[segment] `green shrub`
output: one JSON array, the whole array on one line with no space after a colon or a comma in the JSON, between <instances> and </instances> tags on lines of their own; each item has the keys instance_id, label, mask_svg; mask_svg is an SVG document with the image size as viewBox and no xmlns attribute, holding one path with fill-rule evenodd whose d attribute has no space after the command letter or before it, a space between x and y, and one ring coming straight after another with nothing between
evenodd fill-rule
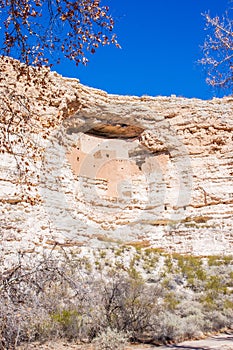
<instances>
[{"instance_id":1,"label":"green shrub","mask_svg":"<svg viewBox=\"0 0 233 350\"><path fill-rule=\"evenodd\" d=\"M80 325L82 320L82 315L81 315L75 310L67 310L66 309L59 311L55 312L50 315L52 323L54 324L54 329L56 329L57 336L66 338L71 339L73 339L78 338L79 330Z\"/></svg>"},{"instance_id":2,"label":"green shrub","mask_svg":"<svg viewBox=\"0 0 233 350\"><path fill-rule=\"evenodd\" d=\"M179 304L180 302L177 296L174 292L169 292L165 294L164 299L165 307L170 310L175 310Z\"/></svg>"},{"instance_id":3,"label":"green shrub","mask_svg":"<svg viewBox=\"0 0 233 350\"><path fill-rule=\"evenodd\" d=\"M206 291L216 297L217 295L221 293L226 294L227 292L227 288L223 282L221 277L220 277L216 275L211 275L213 276L209 276L208 280L206 281L205 288Z\"/></svg>"}]
</instances>

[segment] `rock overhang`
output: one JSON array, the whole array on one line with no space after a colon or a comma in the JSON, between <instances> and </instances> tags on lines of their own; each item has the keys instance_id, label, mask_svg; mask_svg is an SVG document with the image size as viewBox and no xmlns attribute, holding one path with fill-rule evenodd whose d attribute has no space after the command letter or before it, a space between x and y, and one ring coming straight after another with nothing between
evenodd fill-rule
<instances>
[{"instance_id":1,"label":"rock overhang","mask_svg":"<svg viewBox=\"0 0 233 350\"><path fill-rule=\"evenodd\" d=\"M232 97L208 101L171 97L137 97L110 95L100 90L89 88L72 79L66 79L54 73L49 73L48 86L43 96L42 107L38 105L38 99L32 87L29 97L33 106L42 111L41 117L49 115L59 116L61 123L50 134L45 147L45 173L40 170L41 183L36 185L40 188L42 203L35 208L21 202L14 208L9 207L9 220L14 219L15 211L22 217L22 240L30 242L38 240L42 233L46 238L42 242L51 241L51 227L55 241L94 245L98 245L98 235L104 245L103 237L114 240L149 240L152 245L176 251L204 254L210 252L229 252L232 248L232 219L228 216L232 209L232 111ZM101 137L102 141L83 153L84 158L83 173L76 174L67 156L75 149L80 141L84 144L84 137ZM118 135L128 126L143 132L131 135L129 139ZM84 164L94 164L99 159L98 168L88 178ZM35 233L24 210L28 211L35 218L38 228ZM7 77L6 81L14 81L19 91L24 91L23 82L15 82L13 75ZM118 173L110 192L109 183L112 169ZM120 155L113 151L107 158L106 150L110 147L120 149ZM0 182L5 197L9 196L4 182ZM124 169L117 169L123 156ZM135 176L127 177L130 171L135 172ZM121 146L112 145L115 141L120 142ZM111 128L112 136L107 138ZM6 198L2 198L3 208ZM9 177L9 183L15 179ZM125 147L128 151L122 154ZM124 183L123 175L127 175ZM121 185L118 191L119 180ZM8 172L6 168L2 173ZM124 198L119 198L120 193Z\"/></svg>"}]
</instances>

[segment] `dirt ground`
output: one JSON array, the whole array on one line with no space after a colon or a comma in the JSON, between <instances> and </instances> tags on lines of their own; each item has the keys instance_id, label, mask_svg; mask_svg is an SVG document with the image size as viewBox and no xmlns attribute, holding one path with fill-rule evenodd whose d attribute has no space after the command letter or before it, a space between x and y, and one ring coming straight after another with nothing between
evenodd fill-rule
<instances>
[{"instance_id":1,"label":"dirt ground","mask_svg":"<svg viewBox=\"0 0 233 350\"><path fill-rule=\"evenodd\" d=\"M233 331L232 334L221 334L209 337L205 339L199 340L187 341L177 344L170 345L164 346L142 345L130 345L125 348L125 350L149 350L149 349L153 350L157 349L158 350L197 350L233 350ZM57 341L55 342L48 342L44 344L35 343L28 345L19 346L18 350L79 350L95 350L91 345L80 345L68 343L64 341Z\"/></svg>"}]
</instances>

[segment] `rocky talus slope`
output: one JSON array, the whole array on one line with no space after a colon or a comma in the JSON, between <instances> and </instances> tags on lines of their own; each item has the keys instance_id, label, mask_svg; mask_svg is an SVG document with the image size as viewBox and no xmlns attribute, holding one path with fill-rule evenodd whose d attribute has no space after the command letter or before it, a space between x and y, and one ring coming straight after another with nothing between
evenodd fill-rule
<instances>
[{"instance_id":1,"label":"rocky talus slope","mask_svg":"<svg viewBox=\"0 0 233 350\"><path fill-rule=\"evenodd\" d=\"M65 78L54 72L31 69L30 82L25 73L19 73L21 65L10 58L0 58L1 129L6 141L14 142L14 147L10 147L1 154L0 196L2 252L10 258L19 251L39 253L55 244L63 246L82 246L101 247L135 241L170 251L202 255L217 254L231 254L233 249L233 96L206 101L173 96L167 97L141 97L110 95L105 92L82 85L78 80ZM16 132L10 127L17 124L17 116L26 114L28 119L25 126ZM30 151L34 147L34 153Z\"/></svg>"}]
</instances>

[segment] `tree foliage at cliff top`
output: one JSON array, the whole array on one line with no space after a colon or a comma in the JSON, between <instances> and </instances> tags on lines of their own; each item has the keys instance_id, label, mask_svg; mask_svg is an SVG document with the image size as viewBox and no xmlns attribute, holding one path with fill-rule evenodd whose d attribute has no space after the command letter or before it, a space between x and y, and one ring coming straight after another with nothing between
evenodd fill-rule
<instances>
[{"instance_id":1,"label":"tree foliage at cliff top","mask_svg":"<svg viewBox=\"0 0 233 350\"><path fill-rule=\"evenodd\" d=\"M78 65L80 63L86 64L88 60L86 56L88 51L93 54L100 45L107 45L111 43L119 47L115 34L112 33L114 24L114 20L110 14L108 7L102 5L100 0L37 0L33 1L29 0L0 0L1 32L1 37L0 46L2 54L18 58L25 63L37 65L48 64L51 62L59 62L62 56L72 60Z\"/></svg>"}]
</instances>

